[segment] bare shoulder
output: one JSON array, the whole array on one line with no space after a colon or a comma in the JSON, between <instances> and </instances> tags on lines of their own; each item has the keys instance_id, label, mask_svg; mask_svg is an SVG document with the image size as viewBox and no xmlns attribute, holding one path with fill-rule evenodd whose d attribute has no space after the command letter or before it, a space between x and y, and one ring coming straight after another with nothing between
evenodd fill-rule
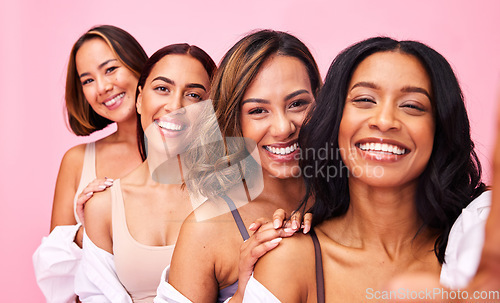
<instances>
[{"instance_id":1,"label":"bare shoulder","mask_svg":"<svg viewBox=\"0 0 500 303\"><path fill-rule=\"evenodd\" d=\"M314 248L311 236L298 233L289 238L284 238L277 247L260 258L255 267L254 273L254 277L278 298L283 302L294 302L305 301L304 298L307 298L308 289L315 286L315 265Z\"/></svg>"},{"instance_id":2,"label":"bare shoulder","mask_svg":"<svg viewBox=\"0 0 500 303\"><path fill-rule=\"evenodd\" d=\"M84 210L85 222L85 229L88 236L92 241L95 244L99 247L111 253L112 253L112 234L111 221L112 213L111 190L109 189L102 192L94 193L93 197L86 202Z\"/></svg>"},{"instance_id":3,"label":"bare shoulder","mask_svg":"<svg viewBox=\"0 0 500 303\"><path fill-rule=\"evenodd\" d=\"M212 201L208 200L192 212L184 221L182 225L178 240L176 244L176 250L180 250L184 248L189 249L193 247L201 247L218 246L217 242L221 240L221 233L227 232L227 224L233 223L231 215L228 208L225 209Z\"/></svg>"},{"instance_id":4,"label":"bare shoulder","mask_svg":"<svg viewBox=\"0 0 500 303\"><path fill-rule=\"evenodd\" d=\"M216 300L219 287L215 265L221 257L221 251L225 251L226 244L230 241L226 235L225 226L225 215L214 217L206 217L207 212L212 214L214 205L204 204L189 215L185 220L182 225L179 236L172 258L169 276L169 283L193 302L212 302Z\"/></svg>"},{"instance_id":5,"label":"bare shoulder","mask_svg":"<svg viewBox=\"0 0 500 303\"><path fill-rule=\"evenodd\" d=\"M83 166L85 151L85 143L74 147L67 151L63 157L60 166L55 188L53 205L51 223L51 230L57 226L62 225L71 225L76 223L73 211L73 200L77 191Z\"/></svg>"}]
</instances>

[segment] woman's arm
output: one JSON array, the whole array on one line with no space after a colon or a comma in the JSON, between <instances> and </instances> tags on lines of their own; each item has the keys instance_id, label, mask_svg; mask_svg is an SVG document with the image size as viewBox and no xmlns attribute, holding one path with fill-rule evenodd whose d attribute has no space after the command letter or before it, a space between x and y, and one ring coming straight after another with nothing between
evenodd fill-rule
<instances>
[{"instance_id":1,"label":"woman's arm","mask_svg":"<svg viewBox=\"0 0 500 303\"><path fill-rule=\"evenodd\" d=\"M77 223L74 216L74 198L77 190L80 177L82 170L85 151L85 145L79 145L68 150L62 159L56 183L52 212L51 225L51 232L56 226L63 225L73 225Z\"/></svg>"},{"instance_id":2,"label":"woman's arm","mask_svg":"<svg viewBox=\"0 0 500 303\"><path fill-rule=\"evenodd\" d=\"M169 279L168 283L190 300L194 302L216 302L218 294L218 283L216 277L215 266L215 257L217 249L218 237L222 237L225 235L217 230L217 223L204 221L198 222L193 212L183 223L173 255L170 267Z\"/></svg>"}]
</instances>

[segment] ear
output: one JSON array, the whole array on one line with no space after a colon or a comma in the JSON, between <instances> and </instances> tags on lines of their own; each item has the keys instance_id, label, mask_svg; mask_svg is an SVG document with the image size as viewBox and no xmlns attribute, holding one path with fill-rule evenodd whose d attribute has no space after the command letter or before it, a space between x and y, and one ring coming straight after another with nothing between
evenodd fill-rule
<instances>
[{"instance_id":1,"label":"ear","mask_svg":"<svg viewBox=\"0 0 500 303\"><path fill-rule=\"evenodd\" d=\"M137 112L140 116L142 112L142 87L139 86L138 89L139 93L138 94L136 104Z\"/></svg>"}]
</instances>

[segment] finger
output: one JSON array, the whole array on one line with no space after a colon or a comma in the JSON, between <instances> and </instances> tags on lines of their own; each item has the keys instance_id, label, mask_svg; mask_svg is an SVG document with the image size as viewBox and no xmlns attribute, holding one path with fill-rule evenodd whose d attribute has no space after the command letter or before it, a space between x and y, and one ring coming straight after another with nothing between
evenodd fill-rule
<instances>
[{"instance_id":1,"label":"finger","mask_svg":"<svg viewBox=\"0 0 500 303\"><path fill-rule=\"evenodd\" d=\"M281 228L275 230L271 222L265 224L256 232L244 243L246 243L245 247L251 248L279 237L289 237L293 235L295 231L291 229L285 229Z\"/></svg>"},{"instance_id":2,"label":"finger","mask_svg":"<svg viewBox=\"0 0 500 303\"><path fill-rule=\"evenodd\" d=\"M269 222L268 221L268 220L264 218L260 218L256 220L249 226L249 230L254 231L258 230L261 226Z\"/></svg>"},{"instance_id":3,"label":"finger","mask_svg":"<svg viewBox=\"0 0 500 303\"><path fill-rule=\"evenodd\" d=\"M274 238L274 239L262 243L252 248L248 254L244 255L244 259L243 259L241 264L244 268L241 269L246 270L253 270L253 268L258 259L271 250L278 246L282 239L283 238Z\"/></svg>"},{"instance_id":4,"label":"finger","mask_svg":"<svg viewBox=\"0 0 500 303\"><path fill-rule=\"evenodd\" d=\"M113 182L108 179L96 179L87 186L83 191L84 193L93 192L99 192L103 191L107 188L113 185Z\"/></svg>"},{"instance_id":5,"label":"finger","mask_svg":"<svg viewBox=\"0 0 500 303\"><path fill-rule=\"evenodd\" d=\"M297 231L301 225L302 221L302 216L301 212L297 211L293 213L291 217L291 229L294 229L292 230Z\"/></svg>"},{"instance_id":6,"label":"finger","mask_svg":"<svg viewBox=\"0 0 500 303\"><path fill-rule=\"evenodd\" d=\"M306 213L304 216L303 223L302 228L303 226L303 233L306 234L310 231L312 224L312 220L313 216L312 213Z\"/></svg>"},{"instance_id":7,"label":"finger","mask_svg":"<svg viewBox=\"0 0 500 303\"><path fill-rule=\"evenodd\" d=\"M273 225L275 229L277 229L281 227L286 218L286 214L285 210L281 209L278 209L274 212L273 217Z\"/></svg>"}]
</instances>

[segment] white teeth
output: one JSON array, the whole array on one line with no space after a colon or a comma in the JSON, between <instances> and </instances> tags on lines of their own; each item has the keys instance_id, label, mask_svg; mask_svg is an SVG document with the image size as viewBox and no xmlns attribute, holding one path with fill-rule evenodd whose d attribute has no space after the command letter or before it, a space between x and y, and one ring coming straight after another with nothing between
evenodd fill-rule
<instances>
[{"instance_id":1,"label":"white teeth","mask_svg":"<svg viewBox=\"0 0 500 303\"><path fill-rule=\"evenodd\" d=\"M112 99L106 102L104 102L104 105L109 107L110 106L114 105L117 101L118 99L122 98L125 94L125 92L123 92Z\"/></svg>"},{"instance_id":2,"label":"white teeth","mask_svg":"<svg viewBox=\"0 0 500 303\"><path fill-rule=\"evenodd\" d=\"M158 121L158 126L164 129L176 131L178 131L182 129L182 125L173 123L172 122Z\"/></svg>"},{"instance_id":3,"label":"white teeth","mask_svg":"<svg viewBox=\"0 0 500 303\"><path fill-rule=\"evenodd\" d=\"M278 148L273 147L269 146L264 146L266 150L267 150L274 154L281 155L287 155L292 153L299 147L298 143L295 143L285 148L284 147Z\"/></svg>"},{"instance_id":4,"label":"white teeth","mask_svg":"<svg viewBox=\"0 0 500 303\"><path fill-rule=\"evenodd\" d=\"M395 145L388 144L384 143L362 143L364 144L359 144L359 148L364 151L378 151L400 155L404 154L407 151L403 148L401 148Z\"/></svg>"}]
</instances>

